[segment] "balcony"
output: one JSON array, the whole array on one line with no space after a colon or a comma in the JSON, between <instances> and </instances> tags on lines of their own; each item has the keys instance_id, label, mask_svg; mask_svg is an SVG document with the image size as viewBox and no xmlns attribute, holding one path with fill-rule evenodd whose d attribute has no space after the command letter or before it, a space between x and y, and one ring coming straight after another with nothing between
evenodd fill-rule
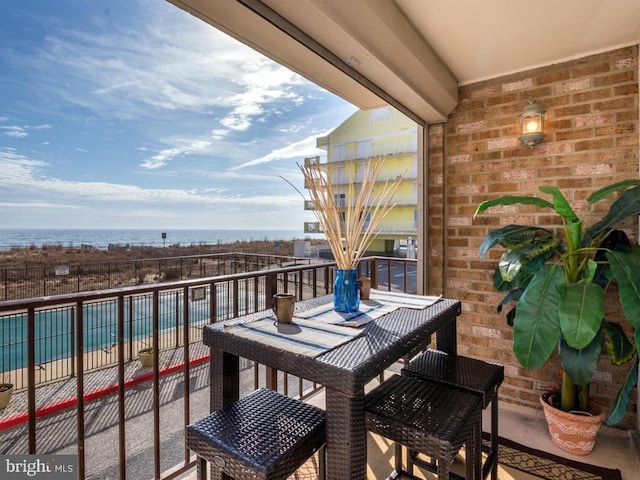
<instances>
[{"instance_id":1,"label":"balcony","mask_svg":"<svg viewBox=\"0 0 640 480\"><path fill-rule=\"evenodd\" d=\"M11 371L17 390L8 408L0 412L0 447L3 454L77 454L79 459L79 478L195 478L193 458L184 445L184 429L187 424L209 412L208 351L201 342L201 327L206 324L266 308L266 300L275 290L294 292L299 300L331 293L335 267L333 263L318 263L256 272L153 285L2 302L0 312L4 327L16 333L18 320L25 321L28 339L25 366ZM500 403L500 435L531 447L559 454L550 443L541 411ZM633 438L620 431L604 427L595 450L588 459L590 463L618 468L623 472L623 480L631 479L640 466L634 451ZM415 292L416 260L369 257L362 262L360 274L371 276L380 290ZM41 360L54 345L63 350L64 342L52 335L40 339L39 319L64 318L61 312L76 312L68 315L76 330L68 330L75 338L76 363L60 358L47 362ZM279 391L323 407L324 397L322 387L280 372ZM383 478L393 465L392 446L382 438L370 437L369 478ZM266 384L265 366L244 362L241 373L242 391L247 392ZM150 343L157 351L152 368L143 368L137 360L137 350ZM155 334L135 337L127 326L136 323L141 318ZM91 320L97 311L107 312L100 328ZM98 340L97 331L109 332L110 327L126 335L105 334ZM4 347L3 362L12 357ZM91 341L110 343L104 346L91 345ZM517 478L503 472L499 478ZM390 370L397 372L398 364Z\"/></svg>"}]
</instances>

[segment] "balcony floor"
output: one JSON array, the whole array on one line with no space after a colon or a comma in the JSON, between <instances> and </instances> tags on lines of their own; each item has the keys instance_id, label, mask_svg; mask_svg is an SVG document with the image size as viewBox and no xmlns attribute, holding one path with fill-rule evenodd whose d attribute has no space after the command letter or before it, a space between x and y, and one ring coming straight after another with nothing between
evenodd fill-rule
<instances>
[{"instance_id":1,"label":"balcony floor","mask_svg":"<svg viewBox=\"0 0 640 480\"><path fill-rule=\"evenodd\" d=\"M640 480L640 435L604 426L600 429L595 449L588 457L580 457L564 454L551 443L543 413L539 410L525 408L502 402L500 406L500 435L523 445L581 462L619 469L622 473L622 480ZM87 415L91 420L87 435L86 452L89 463L90 476L97 479L117 478L118 466L117 450L118 438L115 396L111 395L88 403ZM135 440L127 458L128 478L151 478L150 453L154 452L149 435L149 425L153 424L150 395L151 381L137 386L127 392L127 409L131 412L127 427L128 437ZM162 408L164 456L173 457L175 462L166 464L164 468L177 463L183 450L184 437L181 427L182 403L181 376L175 373L163 381L163 391L167 392L168 397L163 396ZM72 432L75 428L75 413L73 409L40 419L38 423L39 451L63 454L75 454L77 448L73 440L60 435L61 423ZM369 479L383 479L390 472L393 461L393 449L391 443L378 437L369 437ZM208 366L206 363L192 369L191 412L193 418L199 418L208 412ZM23 444L26 433L24 424L0 433L0 451L9 454L25 453L19 446ZM39 397L49 397L49 403L72 393L72 385L61 388L62 384L51 384L38 389ZM113 369L106 369L87 376L85 386L103 386L112 382ZM527 480L534 478L524 474L512 475L504 469L499 469L499 480ZM10 410L22 410L26 403L25 392L16 395ZM324 395L322 391L308 400L312 403L324 408ZM195 480L195 470L181 476L189 480ZM197 355L205 353L204 347L193 352ZM401 366L397 364L389 373L398 372ZM66 388L71 388L70 392L64 395ZM489 419L485 418L485 430ZM9 410L2 415L11 415Z\"/></svg>"}]
</instances>

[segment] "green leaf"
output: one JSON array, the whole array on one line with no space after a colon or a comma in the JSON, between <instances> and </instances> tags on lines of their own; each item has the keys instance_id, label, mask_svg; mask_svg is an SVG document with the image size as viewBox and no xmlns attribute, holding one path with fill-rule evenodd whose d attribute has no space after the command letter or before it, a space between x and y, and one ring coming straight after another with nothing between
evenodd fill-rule
<instances>
[{"instance_id":1,"label":"green leaf","mask_svg":"<svg viewBox=\"0 0 640 480\"><path fill-rule=\"evenodd\" d=\"M611 407L608 417L606 420L606 424L610 426L619 423L624 418L627 413L630 400L630 396L632 391L637 384L638 378L638 357L636 357L634 363L627 376L625 381L617 395L614 403Z\"/></svg>"},{"instance_id":2,"label":"green leaf","mask_svg":"<svg viewBox=\"0 0 640 480\"><path fill-rule=\"evenodd\" d=\"M640 180L636 179L629 179L605 187L593 193L587 198L587 202L591 204L595 203L615 192L626 190L630 187L640 185Z\"/></svg>"},{"instance_id":3,"label":"green leaf","mask_svg":"<svg viewBox=\"0 0 640 480\"><path fill-rule=\"evenodd\" d=\"M531 241L535 236L535 232L540 228L529 226L515 225L511 224L491 231L486 235L481 244L479 250L480 258L484 257L487 251L496 245L500 244L508 246L526 241ZM545 230L551 234L552 232Z\"/></svg>"},{"instance_id":4,"label":"green leaf","mask_svg":"<svg viewBox=\"0 0 640 480\"><path fill-rule=\"evenodd\" d=\"M640 267L637 262L637 257L638 247L635 247L631 252L625 252L609 251L605 254L610 264L611 271L618 284L618 293L625 317L633 325L636 335L636 346L640 330Z\"/></svg>"},{"instance_id":5,"label":"green leaf","mask_svg":"<svg viewBox=\"0 0 640 480\"><path fill-rule=\"evenodd\" d=\"M600 221L588 228L585 232L582 243L583 246L590 246L595 239L602 233L619 224L625 220L634 216L640 214L640 184L626 191L611 206L609 211Z\"/></svg>"},{"instance_id":6,"label":"green leaf","mask_svg":"<svg viewBox=\"0 0 640 480\"><path fill-rule=\"evenodd\" d=\"M562 194L558 188L554 186L542 186L538 188L541 192L549 194L553 196L553 207L556 212L557 213L564 218L570 220L578 220L578 217L575 213L566 199Z\"/></svg>"},{"instance_id":7,"label":"green leaf","mask_svg":"<svg viewBox=\"0 0 640 480\"><path fill-rule=\"evenodd\" d=\"M544 364L556 347L561 335L558 317L558 306L560 299L559 289L564 283L564 275L562 269L559 265L544 265L534 276L529 285L521 296L516 309L513 336L513 350L521 365L526 368L534 369L538 368Z\"/></svg>"},{"instance_id":8,"label":"green leaf","mask_svg":"<svg viewBox=\"0 0 640 480\"><path fill-rule=\"evenodd\" d=\"M594 338L599 331L604 317L605 298L603 289L594 284L586 285L582 283L573 283L566 286L561 295L559 303L559 317L562 334L569 346L578 350L585 348Z\"/></svg>"},{"instance_id":9,"label":"green leaf","mask_svg":"<svg viewBox=\"0 0 640 480\"><path fill-rule=\"evenodd\" d=\"M532 275L536 273L547 261L550 258L556 253L555 250L548 250L541 253L534 258L521 268L520 274L525 274Z\"/></svg>"},{"instance_id":10,"label":"green leaf","mask_svg":"<svg viewBox=\"0 0 640 480\"><path fill-rule=\"evenodd\" d=\"M597 368L602 350L603 342L603 334L601 330L586 347L582 349L575 349L571 347L562 339L559 344L559 352L563 370L567 373L573 383L578 386L584 386L590 383Z\"/></svg>"},{"instance_id":11,"label":"green leaf","mask_svg":"<svg viewBox=\"0 0 640 480\"><path fill-rule=\"evenodd\" d=\"M605 320L603 323L607 348L611 361L615 365L620 365L630 360L636 352L634 345L630 341L619 323L610 322Z\"/></svg>"},{"instance_id":12,"label":"green leaf","mask_svg":"<svg viewBox=\"0 0 640 480\"><path fill-rule=\"evenodd\" d=\"M573 220L573 219L569 221L568 228L568 237L566 238L568 246L569 251L572 251L576 249L580 248L581 244L582 236L582 228L583 224L581 221Z\"/></svg>"},{"instance_id":13,"label":"green leaf","mask_svg":"<svg viewBox=\"0 0 640 480\"><path fill-rule=\"evenodd\" d=\"M529 205L534 205L545 208L554 208L554 205L546 200L535 197L517 196L505 196L494 199L485 201L479 204L473 217L474 219L478 214L494 206L518 204Z\"/></svg>"},{"instance_id":14,"label":"green leaf","mask_svg":"<svg viewBox=\"0 0 640 480\"><path fill-rule=\"evenodd\" d=\"M534 237L528 242L524 242L513 246L503 253L499 262L499 268L504 280L509 281L513 281L521 270L530 263L535 262L536 266L532 271L537 271L547 258L553 255L555 251L554 248L560 244L560 240L554 236L543 235ZM541 258L542 261L534 262L536 258Z\"/></svg>"},{"instance_id":15,"label":"green leaf","mask_svg":"<svg viewBox=\"0 0 640 480\"><path fill-rule=\"evenodd\" d=\"M521 295L524 290L520 288L516 288L516 289L511 290L502 300L499 305L499 310L497 311L501 311L501 307L512 302L516 302L520 299Z\"/></svg>"},{"instance_id":16,"label":"green leaf","mask_svg":"<svg viewBox=\"0 0 640 480\"><path fill-rule=\"evenodd\" d=\"M585 284L590 284L594 283L594 279L596 274L598 270L598 265L593 259L588 259L582 275Z\"/></svg>"}]
</instances>

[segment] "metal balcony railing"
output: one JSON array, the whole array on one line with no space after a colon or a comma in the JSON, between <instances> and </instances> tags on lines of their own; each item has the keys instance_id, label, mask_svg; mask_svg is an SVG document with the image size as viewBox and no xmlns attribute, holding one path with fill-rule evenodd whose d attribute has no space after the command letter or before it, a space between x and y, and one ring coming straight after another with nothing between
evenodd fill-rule
<instances>
[{"instance_id":1,"label":"metal balcony railing","mask_svg":"<svg viewBox=\"0 0 640 480\"><path fill-rule=\"evenodd\" d=\"M275 292L293 292L299 300L332 293L336 267L334 263L317 263L262 271L123 288L0 302L0 321L2 329L2 372L8 374L16 389L9 407L0 412L0 450L5 454L49 454L72 451L78 455L78 478L100 477L99 465L111 464L121 479L138 478L127 467L137 451L144 447L151 453L144 466L155 479L173 479L194 465L189 450L184 446L183 433L188 424L208 411L208 403L201 400L207 389L208 352L201 343L202 327L207 324L270 308L270 299ZM416 260L368 256L359 265L360 276L371 276L373 286L382 290L416 293ZM284 394L303 397L320 387L282 373L279 383ZM264 367L248 362L243 371L247 378L247 389L254 389L265 384ZM142 368L137 359L140 349L153 348L153 368ZM138 434L138 416L148 415L143 434ZM166 429L177 432L177 444L168 444ZM96 417L95 399L104 399L107 404ZM109 452L110 444L115 444L117 451Z\"/></svg>"}]
</instances>

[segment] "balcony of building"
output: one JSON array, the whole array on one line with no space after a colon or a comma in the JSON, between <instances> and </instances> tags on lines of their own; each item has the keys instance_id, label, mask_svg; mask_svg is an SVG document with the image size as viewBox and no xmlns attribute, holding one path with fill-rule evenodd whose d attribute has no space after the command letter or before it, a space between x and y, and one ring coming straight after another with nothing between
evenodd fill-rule
<instances>
[{"instance_id":1,"label":"balcony of building","mask_svg":"<svg viewBox=\"0 0 640 480\"><path fill-rule=\"evenodd\" d=\"M65 454L78 456L78 479L195 478L193 454L185 447L185 426L209 413L208 349L202 344L202 326L267 308L266 300L276 291L292 291L299 300L330 294L336 266L326 261L303 265L193 280L2 302L0 310L4 333L3 362L10 367L16 390L9 406L0 413L0 447L6 455L39 454ZM540 411L500 401L500 435L534 449L545 450L570 460L583 460L563 453L552 445ZM632 480L640 467L633 434L604 426L594 453L586 460L593 464L621 470L623 480ZM417 260L369 257L360 266L361 275L369 275L379 291L415 293ZM277 388L284 393L324 408L324 388L280 371ZM393 446L377 436L369 436L368 479L385 478L393 465ZM241 363L241 392L247 393L266 384L266 367L252 362ZM151 368L140 365L139 350L151 346L155 352ZM501 467L499 480L525 480L531 477ZM397 374L403 363L391 366L385 375Z\"/></svg>"}]
</instances>

